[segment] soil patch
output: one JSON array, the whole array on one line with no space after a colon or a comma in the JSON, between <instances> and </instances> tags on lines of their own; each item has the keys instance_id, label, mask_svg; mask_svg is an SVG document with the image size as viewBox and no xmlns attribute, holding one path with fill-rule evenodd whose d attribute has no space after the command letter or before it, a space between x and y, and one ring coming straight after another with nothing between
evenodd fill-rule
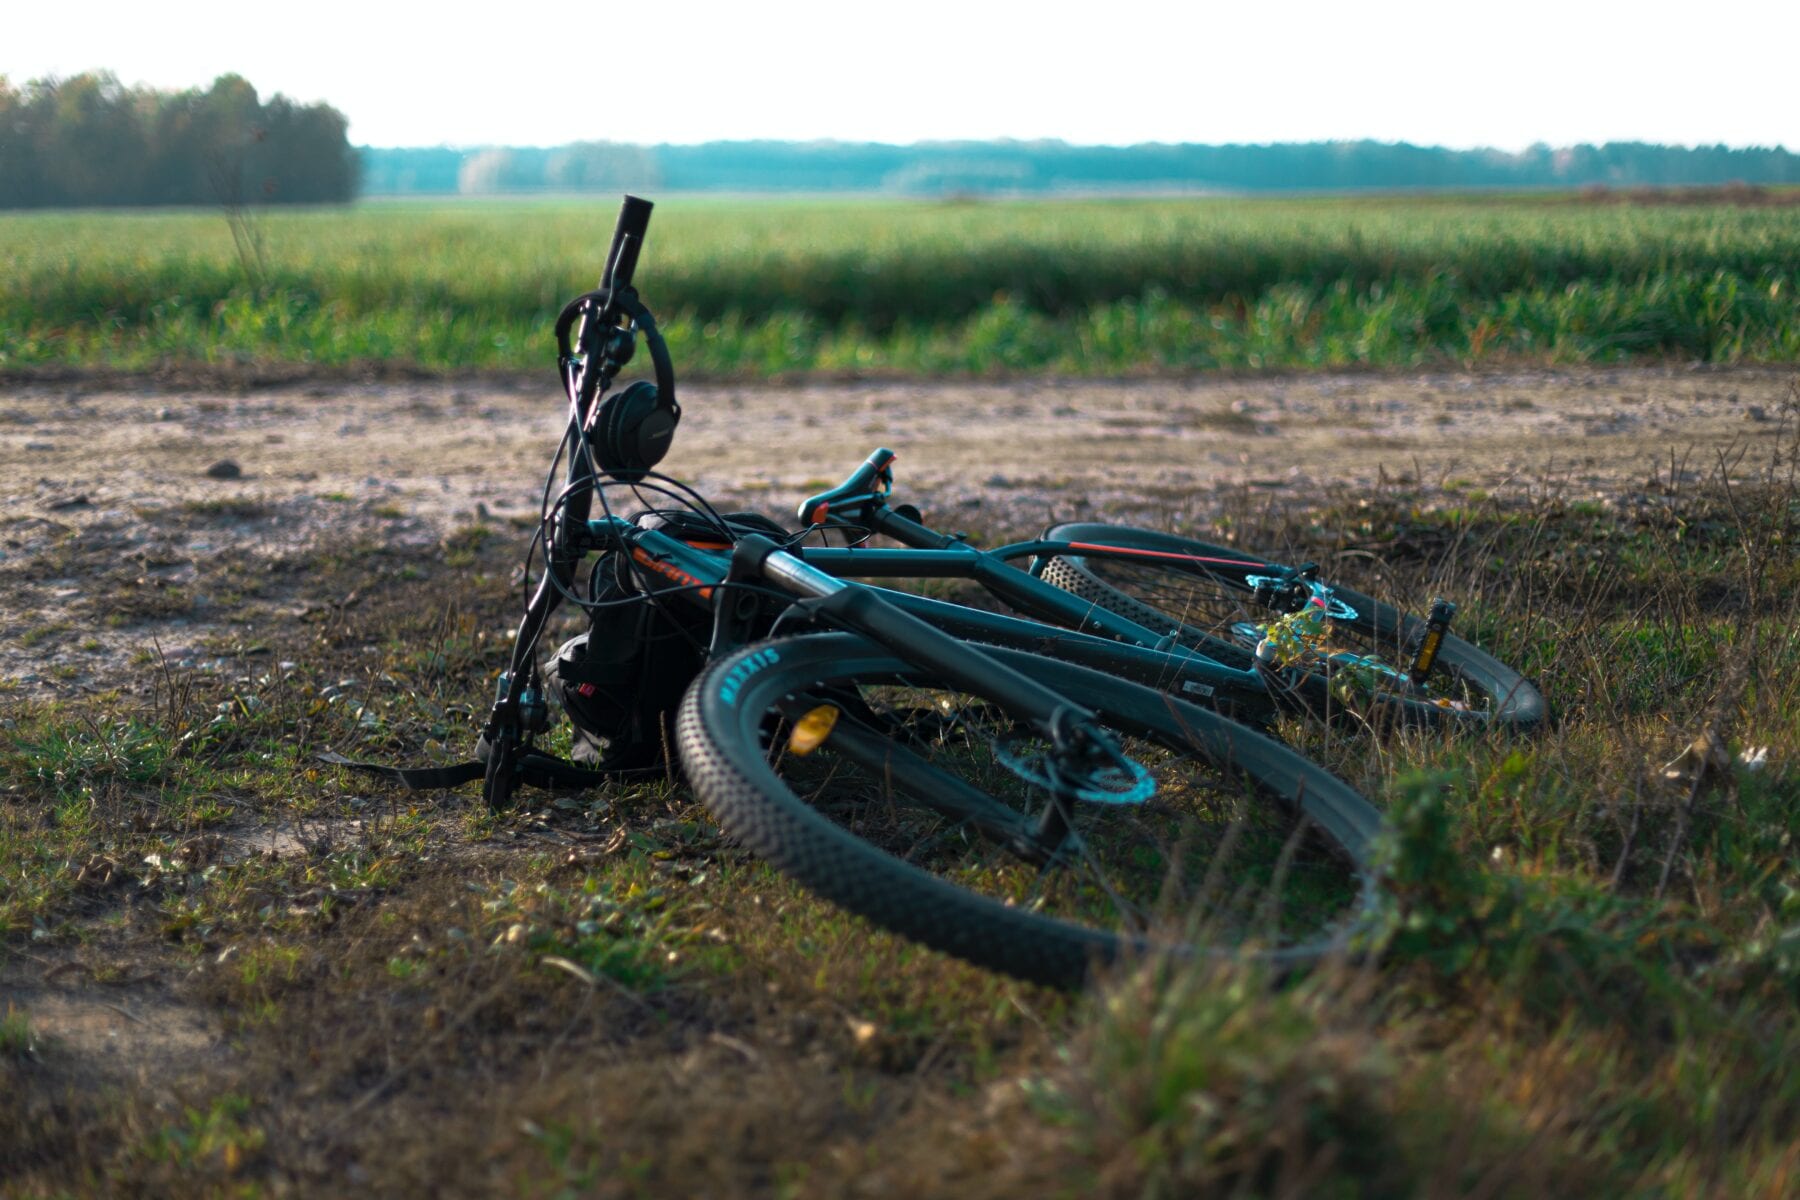
<instances>
[{"instance_id":1,"label":"soil patch","mask_svg":"<svg viewBox=\"0 0 1800 1200\"><path fill-rule=\"evenodd\" d=\"M692 386L684 391L686 419L664 468L718 502L788 516L799 499L840 479L880 444L900 451L898 494L944 525L1026 533L1054 518L1188 519L1233 503L1311 503L1331 489L1376 487L1393 480L1446 492L1607 494L1668 473L1706 473L1725 450L1774 442L1799 378L1794 370L1653 368L1135 381L878 382ZM0 385L0 682L29 696L139 685L152 663L214 671L231 669L228 648L253 654L272 622L303 620L356 600L322 590L313 565L321 555L388 555L381 570L406 571L405 559L473 526L521 541L537 514L544 470L562 426L562 400L553 390L483 376L466 381L293 381L227 393L145 381L135 386L26 382Z\"/></svg>"}]
</instances>

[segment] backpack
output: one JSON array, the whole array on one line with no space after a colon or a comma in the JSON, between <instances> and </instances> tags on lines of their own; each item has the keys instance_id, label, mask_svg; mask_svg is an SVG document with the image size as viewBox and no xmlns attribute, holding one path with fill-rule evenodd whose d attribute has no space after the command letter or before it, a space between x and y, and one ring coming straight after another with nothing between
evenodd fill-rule
<instances>
[{"instance_id":1,"label":"backpack","mask_svg":"<svg viewBox=\"0 0 1800 1200\"><path fill-rule=\"evenodd\" d=\"M515 764L520 782L539 788L581 789L597 786L625 772L660 769L673 758L675 714L682 696L703 665L712 634L712 614L705 608L643 593L616 551L599 557L589 580L592 601L627 601L591 608L589 629L560 646L542 675L546 693L558 701L573 725L572 764L536 748L525 752ZM483 777L489 755L484 732L472 761L442 767L402 768L352 760L329 750L316 755L321 761L375 775L415 790L453 787ZM690 512L644 512L633 519L640 527L660 529L695 545L722 546L716 525ZM774 521L755 513L732 513L722 517L735 535L758 533L785 541L792 535ZM767 636L774 619L758 617L751 636Z\"/></svg>"},{"instance_id":2,"label":"backpack","mask_svg":"<svg viewBox=\"0 0 1800 1200\"><path fill-rule=\"evenodd\" d=\"M676 598L659 598L641 591L621 555L613 551L597 559L590 577L591 621L588 629L560 646L544 672L545 691L559 702L574 728L571 757L575 763L593 770L628 770L659 766L673 757L675 715L683 694L702 668L712 633L712 613ZM636 515L633 522L695 544L718 544L717 527L687 511L659 511ZM791 534L773 521L756 513L723 514L728 527L736 534L759 533L786 541Z\"/></svg>"}]
</instances>

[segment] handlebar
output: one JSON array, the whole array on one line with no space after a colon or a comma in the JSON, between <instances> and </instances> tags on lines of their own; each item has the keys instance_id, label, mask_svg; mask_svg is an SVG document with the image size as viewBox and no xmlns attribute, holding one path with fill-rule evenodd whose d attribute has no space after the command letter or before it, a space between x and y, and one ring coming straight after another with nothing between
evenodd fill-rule
<instances>
[{"instance_id":1,"label":"handlebar","mask_svg":"<svg viewBox=\"0 0 1800 1200\"><path fill-rule=\"evenodd\" d=\"M640 250L644 241L653 204L649 201L627 194L623 200L599 286L603 289L631 286Z\"/></svg>"},{"instance_id":2,"label":"handlebar","mask_svg":"<svg viewBox=\"0 0 1800 1200\"><path fill-rule=\"evenodd\" d=\"M612 328L621 310L620 292L630 288L653 206L652 202L627 194L622 202L601 279L601 290L608 295L605 306L596 310L587 306L596 294L578 298L565 308L556 325L559 359L574 412L569 438L568 497L550 553L550 572L565 588L581 555L576 534L584 526L591 509L593 473L590 455L575 452L582 439L581 429L593 418L597 393L630 357L634 343L629 332ZM648 328L658 385L668 405L675 410L672 365L648 315L633 295L624 305ZM576 327L575 341L586 361L578 371L571 356L570 327Z\"/></svg>"},{"instance_id":3,"label":"handlebar","mask_svg":"<svg viewBox=\"0 0 1800 1200\"><path fill-rule=\"evenodd\" d=\"M559 351L559 367L577 417L585 426L599 392L632 356L634 330L645 334L655 367L656 383L663 406L677 412L673 372L667 351L647 308L638 300L632 284L653 206L650 201L626 194L618 214L599 289L577 297L564 306L553 328ZM621 318L629 318L630 329Z\"/></svg>"}]
</instances>

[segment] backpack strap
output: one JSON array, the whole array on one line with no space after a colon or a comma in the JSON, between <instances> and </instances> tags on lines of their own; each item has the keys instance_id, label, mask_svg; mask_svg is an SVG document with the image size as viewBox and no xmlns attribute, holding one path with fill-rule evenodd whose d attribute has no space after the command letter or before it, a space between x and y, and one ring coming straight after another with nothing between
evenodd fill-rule
<instances>
[{"instance_id":1,"label":"backpack strap","mask_svg":"<svg viewBox=\"0 0 1800 1200\"><path fill-rule=\"evenodd\" d=\"M662 774L661 768L639 768L591 769L579 767L554 756L533 750L520 756L514 768L521 783L544 790L584 790L627 779ZM363 772L398 784L410 790L441 790L486 778L486 761L479 759L444 767L422 768L401 768L352 760L332 752L322 752L316 756L322 762Z\"/></svg>"},{"instance_id":2,"label":"backpack strap","mask_svg":"<svg viewBox=\"0 0 1800 1200\"><path fill-rule=\"evenodd\" d=\"M316 756L319 761L371 774L399 784L411 790L432 790L452 788L485 777L485 763L475 760L446 767L424 768L400 768L378 764L354 761L336 753L327 751Z\"/></svg>"}]
</instances>

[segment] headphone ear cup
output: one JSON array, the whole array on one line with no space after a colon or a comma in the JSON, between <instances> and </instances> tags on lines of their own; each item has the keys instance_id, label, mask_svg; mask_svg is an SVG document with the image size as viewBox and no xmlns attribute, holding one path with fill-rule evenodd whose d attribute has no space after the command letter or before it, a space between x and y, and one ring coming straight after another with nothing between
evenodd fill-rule
<instances>
[{"instance_id":1,"label":"headphone ear cup","mask_svg":"<svg viewBox=\"0 0 1800 1200\"><path fill-rule=\"evenodd\" d=\"M661 403L657 387L646 381L637 381L603 401L595 423L597 435L594 448L601 468L613 477L634 482L657 465L667 453L679 416L679 409Z\"/></svg>"},{"instance_id":2,"label":"headphone ear cup","mask_svg":"<svg viewBox=\"0 0 1800 1200\"><path fill-rule=\"evenodd\" d=\"M635 432L636 453L641 461L643 470L648 471L659 465L669 450L679 418L679 409L658 402L637 425Z\"/></svg>"},{"instance_id":3,"label":"headphone ear cup","mask_svg":"<svg viewBox=\"0 0 1800 1200\"><path fill-rule=\"evenodd\" d=\"M602 398L599 409L590 418L588 429L591 451L601 471L609 475L613 473L616 463L611 426L619 393Z\"/></svg>"},{"instance_id":4,"label":"headphone ear cup","mask_svg":"<svg viewBox=\"0 0 1800 1200\"><path fill-rule=\"evenodd\" d=\"M595 424L597 436L595 447L600 466L605 472L616 477L630 466L628 449L622 436L627 410L638 388L636 383L605 398Z\"/></svg>"}]
</instances>

